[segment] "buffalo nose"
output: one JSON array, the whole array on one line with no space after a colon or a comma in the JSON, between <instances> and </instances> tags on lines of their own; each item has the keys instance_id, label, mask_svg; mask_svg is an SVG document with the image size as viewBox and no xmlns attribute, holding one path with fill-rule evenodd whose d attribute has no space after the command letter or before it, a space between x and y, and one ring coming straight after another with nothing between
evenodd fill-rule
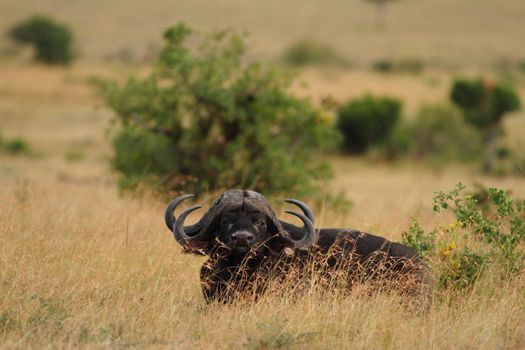
<instances>
[{"instance_id":1,"label":"buffalo nose","mask_svg":"<svg viewBox=\"0 0 525 350\"><path fill-rule=\"evenodd\" d=\"M246 231L241 231L233 234L232 235L233 242L237 245L247 245L253 241L255 236L251 233Z\"/></svg>"}]
</instances>

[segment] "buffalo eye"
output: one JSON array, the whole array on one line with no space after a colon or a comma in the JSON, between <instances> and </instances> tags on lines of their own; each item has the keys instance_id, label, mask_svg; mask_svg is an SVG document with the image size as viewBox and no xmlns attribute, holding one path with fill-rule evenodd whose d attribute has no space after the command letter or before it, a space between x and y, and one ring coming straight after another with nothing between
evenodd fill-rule
<instances>
[{"instance_id":1,"label":"buffalo eye","mask_svg":"<svg viewBox=\"0 0 525 350\"><path fill-rule=\"evenodd\" d=\"M255 226L260 229L264 229L266 226L266 222L264 220L260 220L256 222L255 221Z\"/></svg>"},{"instance_id":2,"label":"buffalo eye","mask_svg":"<svg viewBox=\"0 0 525 350\"><path fill-rule=\"evenodd\" d=\"M230 220L228 218L224 217L221 220L221 225L226 226L229 224L230 224Z\"/></svg>"}]
</instances>

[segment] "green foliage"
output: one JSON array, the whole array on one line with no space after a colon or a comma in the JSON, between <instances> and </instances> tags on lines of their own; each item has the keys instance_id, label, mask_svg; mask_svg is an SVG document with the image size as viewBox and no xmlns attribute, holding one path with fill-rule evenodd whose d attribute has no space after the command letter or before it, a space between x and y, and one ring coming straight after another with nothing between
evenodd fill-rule
<instances>
[{"instance_id":1,"label":"green foliage","mask_svg":"<svg viewBox=\"0 0 525 350\"><path fill-rule=\"evenodd\" d=\"M488 198L490 205L495 208L489 213L479 208L478 203L474 196L470 195L460 197L459 192L465 188L460 184L452 191L448 193L438 192L434 200L434 211L439 212L443 209L447 209L451 208L455 213L458 222L461 228L465 228L478 239L490 244L495 245L499 250L500 256L504 258L509 264L513 264L518 258L516 248L519 243L525 241L525 201L517 202L509 196L508 192L494 188L488 188Z\"/></svg>"},{"instance_id":2,"label":"green foliage","mask_svg":"<svg viewBox=\"0 0 525 350\"><path fill-rule=\"evenodd\" d=\"M290 65L294 66L317 65L330 65L343 66L347 65L347 61L329 45L320 42L309 40L303 40L294 44L287 49L284 54L284 61Z\"/></svg>"},{"instance_id":3,"label":"green foliage","mask_svg":"<svg viewBox=\"0 0 525 350\"><path fill-rule=\"evenodd\" d=\"M423 105L418 112L415 118L406 128L407 137L405 138L410 141L409 148L409 153L418 159L427 158L434 160L458 160L462 161L478 159L482 153L483 146L481 136L478 131L466 123L462 118L458 110L447 105L436 104L434 105Z\"/></svg>"},{"instance_id":4,"label":"green foliage","mask_svg":"<svg viewBox=\"0 0 525 350\"><path fill-rule=\"evenodd\" d=\"M16 138L9 141L4 144L4 148L8 153L13 154L18 154L29 153L30 149L29 145L28 144L25 140L18 138Z\"/></svg>"},{"instance_id":5,"label":"green foliage","mask_svg":"<svg viewBox=\"0 0 525 350\"><path fill-rule=\"evenodd\" d=\"M276 71L264 69L257 63L246 64L243 59L244 47L243 38L231 31L220 31L205 37L192 35L192 31L184 24L179 24L165 31L165 45L151 74L145 78L131 78L123 86L111 81L102 86L107 105L115 111L118 127L113 142L115 153L112 166L122 175L120 184L124 188L133 188L142 183L163 189L197 191L235 187L250 188L268 193L289 192L302 192L312 189L314 182L327 176L328 166L321 159L319 150L337 143L339 136L320 111L307 100L298 98L289 93L290 78Z\"/></svg>"},{"instance_id":6,"label":"green foliage","mask_svg":"<svg viewBox=\"0 0 525 350\"><path fill-rule=\"evenodd\" d=\"M34 16L12 27L9 32L10 37L21 43L34 45L36 52L36 59L42 62L50 64L66 64L70 62L72 58L72 45L73 37L70 29L66 26L57 22L51 18L44 16Z\"/></svg>"},{"instance_id":7,"label":"green foliage","mask_svg":"<svg viewBox=\"0 0 525 350\"><path fill-rule=\"evenodd\" d=\"M0 133L0 150L12 155L29 154L31 153L31 148L27 142L24 139L20 138L7 139L2 137Z\"/></svg>"},{"instance_id":8,"label":"green foliage","mask_svg":"<svg viewBox=\"0 0 525 350\"><path fill-rule=\"evenodd\" d=\"M418 221L413 218L409 227L408 231L402 233L402 242L407 246L415 250L420 253L423 257L428 258L435 248L435 236L434 232L426 233L421 227Z\"/></svg>"},{"instance_id":9,"label":"green foliage","mask_svg":"<svg viewBox=\"0 0 525 350\"><path fill-rule=\"evenodd\" d=\"M365 153L369 147L375 144L380 144L387 141L400 118L402 105L400 101L396 99L387 97L376 97L369 95L363 96L365 97L350 101L339 109L338 114L337 127L342 133L344 137L343 148L347 151L354 153Z\"/></svg>"},{"instance_id":10,"label":"green foliage","mask_svg":"<svg viewBox=\"0 0 525 350\"><path fill-rule=\"evenodd\" d=\"M453 214L455 220L446 226L441 226L429 232L422 230L417 221L413 221L408 231L403 233L403 243L417 250L433 264L438 272L440 284L444 287L461 288L471 286L483 272L486 266L490 264L501 268L503 277L509 277L522 270L525 266L523 247L525 240L525 201L519 201L513 198L505 191L494 188L484 189L475 193L464 193L465 187L460 182L454 189L448 192L436 192L433 208L435 212L440 213L445 212Z\"/></svg>"},{"instance_id":11,"label":"green foliage","mask_svg":"<svg viewBox=\"0 0 525 350\"><path fill-rule=\"evenodd\" d=\"M482 129L499 124L504 114L510 112L520 109L520 100L515 90L511 87L499 84L495 85L488 81L480 80L470 80L458 79L453 84L450 95L452 101L462 109L466 121L475 126Z\"/></svg>"},{"instance_id":12,"label":"green foliage","mask_svg":"<svg viewBox=\"0 0 525 350\"><path fill-rule=\"evenodd\" d=\"M494 172L498 146L498 138L502 132L501 121L505 114L520 109L520 103L519 97L513 88L501 84L495 85L488 81L478 80L455 80L450 94L452 101L462 109L465 120L469 123L482 130L485 146L485 153L483 165L484 171L488 173Z\"/></svg>"},{"instance_id":13,"label":"green foliage","mask_svg":"<svg viewBox=\"0 0 525 350\"><path fill-rule=\"evenodd\" d=\"M473 285L483 272L485 267L487 257L485 255L474 252L467 245L463 249L455 250L449 254L441 257L443 262L439 267L439 277L438 281L439 285L445 288L450 288L461 289L469 287ZM442 252L448 252L447 247L446 246Z\"/></svg>"}]
</instances>

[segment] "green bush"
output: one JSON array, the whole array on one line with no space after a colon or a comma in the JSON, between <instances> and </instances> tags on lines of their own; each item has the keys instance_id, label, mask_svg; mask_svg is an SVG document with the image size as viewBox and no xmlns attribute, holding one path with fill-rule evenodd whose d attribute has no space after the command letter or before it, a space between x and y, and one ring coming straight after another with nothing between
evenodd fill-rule
<instances>
[{"instance_id":1,"label":"green bush","mask_svg":"<svg viewBox=\"0 0 525 350\"><path fill-rule=\"evenodd\" d=\"M494 268L500 270L502 278L513 277L525 267L524 251L525 235L525 201L512 198L508 192L494 188L485 189L481 192L471 193L464 193L465 187L460 182L452 191L446 192L438 191L435 196L433 208L436 213L446 212L455 218L447 225L440 225L433 230L426 232L422 229L417 220L413 220L408 230L402 234L402 242L420 252L425 257L438 273L438 279L442 287L449 288L465 288L473 285L489 265Z\"/></svg>"},{"instance_id":2,"label":"green bush","mask_svg":"<svg viewBox=\"0 0 525 350\"><path fill-rule=\"evenodd\" d=\"M15 155L20 154L31 154L31 149L28 143L24 140L20 138L8 139L4 138L0 133L0 151L3 151L9 154Z\"/></svg>"},{"instance_id":3,"label":"green bush","mask_svg":"<svg viewBox=\"0 0 525 350\"><path fill-rule=\"evenodd\" d=\"M71 31L67 26L56 22L51 18L44 16L34 16L12 27L9 32L10 37L21 43L34 45L36 52L36 59L42 62L50 64L66 64L70 62L72 58L72 43L73 39Z\"/></svg>"},{"instance_id":4,"label":"green bush","mask_svg":"<svg viewBox=\"0 0 525 350\"><path fill-rule=\"evenodd\" d=\"M519 109L520 105L519 97L514 89L508 86L502 85L495 85L488 81L480 80L468 80L458 79L453 84L450 95L452 101L456 104L463 110L466 121L479 128L484 129L493 125L499 124L504 114Z\"/></svg>"},{"instance_id":5,"label":"green bush","mask_svg":"<svg viewBox=\"0 0 525 350\"><path fill-rule=\"evenodd\" d=\"M344 66L348 64L346 60L330 46L320 42L309 40L303 40L294 44L287 49L284 54L284 61L288 64L294 66L317 65L329 65Z\"/></svg>"},{"instance_id":6,"label":"green bush","mask_svg":"<svg viewBox=\"0 0 525 350\"><path fill-rule=\"evenodd\" d=\"M28 144L25 140L18 138L16 138L5 142L3 146L6 151L11 154L16 154L29 153L30 149L30 148Z\"/></svg>"},{"instance_id":7,"label":"green bush","mask_svg":"<svg viewBox=\"0 0 525 350\"><path fill-rule=\"evenodd\" d=\"M337 127L344 136L343 149L353 153L365 153L370 146L383 143L387 141L391 135L392 131L400 119L402 103L397 99L386 97L376 97L369 95L363 96L365 97L350 101L339 109L338 114Z\"/></svg>"},{"instance_id":8,"label":"green bush","mask_svg":"<svg viewBox=\"0 0 525 350\"><path fill-rule=\"evenodd\" d=\"M426 158L430 158L436 160L473 160L478 159L482 152L483 147L481 137L478 131L463 121L462 117L458 110L447 105L435 104L433 105L425 105L421 107L416 116L409 126L409 131L411 143L410 148L410 153L419 159Z\"/></svg>"},{"instance_id":9,"label":"green bush","mask_svg":"<svg viewBox=\"0 0 525 350\"><path fill-rule=\"evenodd\" d=\"M157 188L188 192L236 187L250 188L268 193L298 193L312 189L316 181L325 177L329 169L320 154L321 150L336 143L340 136L319 111L308 100L297 98L289 93L290 78L276 71L264 69L257 63L246 64L243 58L244 46L241 36L229 31L216 32L208 36L193 36L191 31L185 24L179 24L165 31L165 43L152 73L146 78L131 78L123 85L113 82L103 84L103 92L108 106L115 111L118 128L113 139L114 152L113 166L121 175L121 188L133 188L140 184L148 184ZM188 43L190 36L192 45Z\"/></svg>"},{"instance_id":10,"label":"green bush","mask_svg":"<svg viewBox=\"0 0 525 350\"><path fill-rule=\"evenodd\" d=\"M485 152L483 168L485 172L494 172L494 164L497 157L498 140L503 131L501 124L502 119L505 114L520 109L520 100L518 95L512 87L501 84L495 84L486 80L467 80L459 79L454 82L450 93L450 97L453 102L461 108L465 120L482 131L485 147Z\"/></svg>"}]
</instances>

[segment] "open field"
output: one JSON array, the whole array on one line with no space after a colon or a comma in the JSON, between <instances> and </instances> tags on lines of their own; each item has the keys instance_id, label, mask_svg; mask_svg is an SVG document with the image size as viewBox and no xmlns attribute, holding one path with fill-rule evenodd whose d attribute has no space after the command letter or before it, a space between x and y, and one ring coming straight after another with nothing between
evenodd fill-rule
<instances>
[{"instance_id":1,"label":"open field","mask_svg":"<svg viewBox=\"0 0 525 350\"><path fill-rule=\"evenodd\" d=\"M153 200L136 201L118 198L112 188L102 185L84 185L55 182L43 183L30 181L26 183L13 183L1 192L0 227L2 231L0 257L1 294L0 342L3 348L69 348L74 347L97 348L125 348L129 347L227 349L305 348L386 348L400 349L415 348L449 349L464 348L493 349L521 349L525 344L523 276L510 283L496 284L497 280L484 279L467 295L442 293L427 315L415 315L404 310L397 297L388 295L368 296L357 292L348 297L315 290L297 299L285 293L271 293L257 303L241 302L231 305L205 306L198 287L198 271L202 258L182 254L161 221L163 204ZM392 209L379 218L372 214L374 221L382 227L399 226ZM416 206L424 200L415 194L429 191L414 185L414 194L405 199L403 206ZM327 213L320 215L321 221L340 221ZM367 181L371 189L374 181Z\"/></svg>"},{"instance_id":2,"label":"open field","mask_svg":"<svg viewBox=\"0 0 525 350\"><path fill-rule=\"evenodd\" d=\"M299 40L309 38L327 42L353 62L366 63L382 58L405 59L418 59L448 66L490 65L504 60L519 61L525 60L525 48L522 43L525 32L523 21L525 14L525 2L518 0L441 0L398 1L389 8L386 32L376 28L376 8L364 1L332 0L320 2L313 0L298 0L286 1L270 0L262 2L233 0L220 1L192 0L158 0L147 2L138 0L92 1L73 1L65 3L59 0L25 0L15 1L1 0L0 5L0 33L16 21L36 13L50 14L71 25L78 37L77 51L87 60L103 60L109 58L135 59L151 55L151 51L159 47L161 38L160 32L181 19L198 28L205 29L230 27L249 32L255 57L272 59L280 55L286 47Z\"/></svg>"},{"instance_id":3,"label":"open field","mask_svg":"<svg viewBox=\"0 0 525 350\"><path fill-rule=\"evenodd\" d=\"M162 30L181 19L202 30L227 26L251 32L249 57L273 63L291 43L309 37L330 44L356 65L346 71L331 67L299 70L300 83L293 86L294 92L318 102L328 95L340 102L367 92L394 96L403 100L406 118L411 118L423 103L445 102L452 78L459 75L505 78L493 64L524 61L525 2L516 0L424 0L395 2L390 9L387 31L376 29L374 7L362 1L218 1L72 1L0 0L0 32L31 13L51 14L71 24L77 36L80 60L68 68L52 68L31 63L28 52L12 52L8 41L0 42L0 134L6 138L22 137L31 147L29 154L9 155L0 151L0 349L49 348L125 348L240 349L306 348L325 349L525 349L525 271L518 272L512 281L503 280L491 270L469 291L439 290L427 314L412 313L398 295L371 295L359 289L346 296L335 290L314 290L299 296L288 292L285 286L266 295L256 303L244 299L231 305L206 305L200 291L198 274L203 257L184 255L163 222L164 201L147 193L140 197L120 196L109 163L111 114L101 103L89 82L94 77L123 77L148 70L141 64L159 49ZM438 168L408 160L395 163L331 155L334 177L325 186L331 193L343 193L353 204L349 207L332 207L324 202L313 204L313 198L299 198L313 205L318 226L351 227L399 240L415 216L425 228L435 228L440 219L431 211L434 191L451 189L457 182L509 189L517 198L525 198L525 173L501 177L481 175L472 165L452 164ZM369 64L386 56L390 59L416 59L430 66L420 74L371 72ZM506 144L522 154L525 149L525 114L523 110L505 121ZM525 73L513 70L513 82L525 102ZM206 205L215 198L206 192L198 200ZM283 218L286 207L276 204L277 213Z\"/></svg>"}]
</instances>

